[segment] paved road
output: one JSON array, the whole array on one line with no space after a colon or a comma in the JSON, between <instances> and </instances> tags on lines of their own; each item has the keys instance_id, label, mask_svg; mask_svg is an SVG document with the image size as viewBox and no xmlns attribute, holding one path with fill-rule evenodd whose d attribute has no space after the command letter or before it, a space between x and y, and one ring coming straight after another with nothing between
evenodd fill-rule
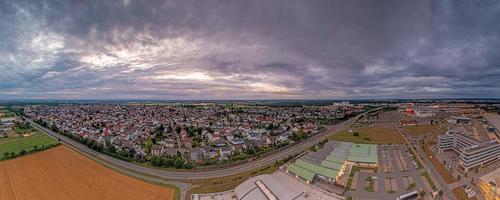
<instances>
[{"instance_id":1,"label":"paved road","mask_svg":"<svg viewBox=\"0 0 500 200\"><path fill-rule=\"evenodd\" d=\"M451 200L455 200L455 197L452 192L449 188L448 185L437 171L419 144L418 145L414 145L409 144L411 149L413 145L414 147L416 147L417 156L423 158L423 162L424 168L428 171L430 171L431 175L435 178L432 180L437 180L437 187L443 190L443 195L447 197L447 199ZM398 130L401 134L404 138L404 134L401 133L405 132L402 128L398 128Z\"/></svg>"},{"instance_id":2,"label":"paved road","mask_svg":"<svg viewBox=\"0 0 500 200\"><path fill-rule=\"evenodd\" d=\"M437 171L434 166L426 155L423 151L423 150L420 146L416 146L417 151L419 154L419 155L423 156L425 164L433 176L437 179L438 183L443 191L443 194L449 198L447 199L454 200L455 200L455 197L451 190L449 189L448 185Z\"/></svg>"}]
</instances>

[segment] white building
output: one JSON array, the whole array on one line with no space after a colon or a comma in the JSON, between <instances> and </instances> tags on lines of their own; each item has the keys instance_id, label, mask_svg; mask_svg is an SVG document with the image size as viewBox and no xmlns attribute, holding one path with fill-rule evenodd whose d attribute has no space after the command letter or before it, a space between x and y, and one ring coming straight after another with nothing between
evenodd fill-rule
<instances>
[{"instance_id":1,"label":"white building","mask_svg":"<svg viewBox=\"0 0 500 200\"><path fill-rule=\"evenodd\" d=\"M480 142L476 140L461 133L451 133L447 133L442 135L437 136L437 152L442 153L443 151L452 150L458 154L459 160L459 170L462 170L467 173L471 168L482 167L493 163L500 158L500 144L495 141Z\"/></svg>"}]
</instances>

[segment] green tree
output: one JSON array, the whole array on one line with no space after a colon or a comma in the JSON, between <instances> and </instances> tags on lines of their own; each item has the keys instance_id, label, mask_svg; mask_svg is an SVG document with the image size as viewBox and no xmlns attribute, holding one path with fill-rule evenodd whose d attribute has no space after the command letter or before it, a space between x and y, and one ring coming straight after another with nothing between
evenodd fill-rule
<instances>
[{"instance_id":1,"label":"green tree","mask_svg":"<svg viewBox=\"0 0 500 200\"><path fill-rule=\"evenodd\" d=\"M108 148L107 148L110 153L116 153L116 149L114 145L109 145Z\"/></svg>"},{"instance_id":2,"label":"green tree","mask_svg":"<svg viewBox=\"0 0 500 200\"><path fill-rule=\"evenodd\" d=\"M176 157L175 162L175 168L183 168L184 166L185 161L181 158L180 157Z\"/></svg>"},{"instance_id":3,"label":"green tree","mask_svg":"<svg viewBox=\"0 0 500 200\"><path fill-rule=\"evenodd\" d=\"M148 138L145 143L146 152L148 153L151 152L152 147L153 143L151 139L149 138Z\"/></svg>"},{"instance_id":4,"label":"green tree","mask_svg":"<svg viewBox=\"0 0 500 200\"><path fill-rule=\"evenodd\" d=\"M424 197L426 193L425 190L421 190L419 193L420 197Z\"/></svg>"}]
</instances>

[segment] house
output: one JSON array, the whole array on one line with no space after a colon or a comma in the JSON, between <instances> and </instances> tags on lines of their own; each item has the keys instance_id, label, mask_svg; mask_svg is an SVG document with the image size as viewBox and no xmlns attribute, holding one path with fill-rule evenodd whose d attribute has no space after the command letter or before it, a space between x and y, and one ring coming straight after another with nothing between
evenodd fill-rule
<instances>
[{"instance_id":1,"label":"house","mask_svg":"<svg viewBox=\"0 0 500 200\"><path fill-rule=\"evenodd\" d=\"M221 139L220 134L211 133L207 134L208 143L209 142L213 142Z\"/></svg>"},{"instance_id":2,"label":"house","mask_svg":"<svg viewBox=\"0 0 500 200\"><path fill-rule=\"evenodd\" d=\"M276 137L274 136L267 136L265 139L266 144L269 145L273 145L278 143L278 141Z\"/></svg>"},{"instance_id":3,"label":"house","mask_svg":"<svg viewBox=\"0 0 500 200\"><path fill-rule=\"evenodd\" d=\"M285 133L281 133L277 138L277 139L279 142L283 142L289 139L287 138L292 134L289 132L283 132Z\"/></svg>"},{"instance_id":4,"label":"house","mask_svg":"<svg viewBox=\"0 0 500 200\"><path fill-rule=\"evenodd\" d=\"M166 139L165 143L165 147L170 148L174 148L175 146L175 140L170 138L168 139Z\"/></svg>"},{"instance_id":5,"label":"house","mask_svg":"<svg viewBox=\"0 0 500 200\"><path fill-rule=\"evenodd\" d=\"M213 148L211 147L206 146L208 147L205 147L202 151L204 157L207 158L212 158L216 157L218 152Z\"/></svg>"},{"instance_id":6,"label":"house","mask_svg":"<svg viewBox=\"0 0 500 200\"><path fill-rule=\"evenodd\" d=\"M164 148L164 150L163 150L165 155L170 156L176 156L177 154L177 149L175 148Z\"/></svg>"},{"instance_id":7,"label":"house","mask_svg":"<svg viewBox=\"0 0 500 200\"><path fill-rule=\"evenodd\" d=\"M190 157L191 161L199 163L202 163L202 161L200 153L200 149L196 149L198 148L194 149L191 149Z\"/></svg>"},{"instance_id":8,"label":"house","mask_svg":"<svg viewBox=\"0 0 500 200\"><path fill-rule=\"evenodd\" d=\"M163 154L163 147L160 145L155 144L152 146L151 153L154 156L159 156Z\"/></svg>"},{"instance_id":9,"label":"house","mask_svg":"<svg viewBox=\"0 0 500 200\"><path fill-rule=\"evenodd\" d=\"M105 141L102 135L100 135L97 140L97 141L99 144L103 144L104 146L105 142Z\"/></svg>"},{"instance_id":10,"label":"house","mask_svg":"<svg viewBox=\"0 0 500 200\"><path fill-rule=\"evenodd\" d=\"M233 152L243 152L246 148L245 144L238 144L234 145L231 145Z\"/></svg>"},{"instance_id":11,"label":"house","mask_svg":"<svg viewBox=\"0 0 500 200\"><path fill-rule=\"evenodd\" d=\"M248 134L247 135L247 139L250 140L254 141L261 140L261 136L262 138L261 134L253 132Z\"/></svg>"},{"instance_id":12,"label":"house","mask_svg":"<svg viewBox=\"0 0 500 200\"><path fill-rule=\"evenodd\" d=\"M112 140L111 143L111 144L115 146L115 148L121 147L122 143L123 144L121 140L120 139L116 139L116 138Z\"/></svg>"},{"instance_id":13,"label":"house","mask_svg":"<svg viewBox=\"0 0 500 200\"><path fill-rule=\"evenodd\" d=\"M183 135L180 140L183 146L187 148L192 148L192 138L188 137L186 136L188 135Z\"/></svg>"},{"instance_id":14,"label":"house","mask_svg":"<svg viewBox=\"0 0 500 200\"><path fill-rule=\"evenodd\" d=\"M134 147L132 143L130 142L125 142L124 144L123 142L122 149L126 149L129 150L134 149Z\"/></svg>"},{"instance_id":15,"label":"house","mask_svg":"<svg viewBox=\"0 0 500 200\"><path fill-rule=\"evenodd\" d=\"M212 144L216 147L221 147L226 146L226 144L224 140L220 139L216 141Z\"/></svg>"},{"instance_id":16,"label":"house","mask_svg":"<svg viewBox=\"0 0 500 200\"><path fill-rule=\"evenodd\" d=\"M230 147L220 147L219 150L219 155L222 157L226 157L231 155L232 153L232 148Z\"/></svg>"},{"instance_id":17,"label":"house","mask_svg":"<svg viewBox=\"0 0 500 200\"><path fill-rule=\"evenodd\" d=\"M192 148L192 139L190 138L189 140L185 140L181 141L184 147L188 148Z\"/></svg>"},{"instance_id":18,"label":"house","mask_svg":"<svg viewBox=\"0 0 500 200\"><path fill-rule=\"evenodd\" d=\"M265 142L260 140L256 141L250 141L247 145L248 148L260 148L265 146Z\"/></svg>"},{"instance_id":19,"label":"house","mask_svg":"<svg viewBox=\"0 0 500 200\"><path fill-rule=\"evenodd\" d=\"M245 140L240 138L232 138L234 139L230 140L230 143L234 145L244 144L245 142Z\"/></svg>"}]
</instances>

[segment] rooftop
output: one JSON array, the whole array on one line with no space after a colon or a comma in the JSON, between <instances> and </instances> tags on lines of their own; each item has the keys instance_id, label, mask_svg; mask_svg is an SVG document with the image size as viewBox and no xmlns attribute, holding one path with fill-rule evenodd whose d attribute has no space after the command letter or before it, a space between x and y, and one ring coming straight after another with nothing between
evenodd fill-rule
<instances>
[{"instance_id":1,"label":"rooftop","mask_svg":"<svg viewBox=\"0 0 500 200\"><path fill-rule=\"evenodd\" d=\"M274 197L278 199L299 199L297 200L308 199L303 197L302 191L295 191L288 187L281 181L284 181L273 174L263 174L249 179L245 181L239 185L234 190L237 196L237 199L242 200L267 199L270 197L272 198Z\"/></svg>"},{"instance_id":2,"label":"rooftop","mask_svg":"<svg viewBox=\"0 0 500 200\"><path fill-rule=\"evenodd\" d=\"M335 179L342 168L345 160L356 162L370 163L374 163L378 162L378 150L377 145L365 144L356 144L348 142L337 142L331 141L326 143L324 148L317 152L311 152L303 156L292 164L288 166L288 170L304 179L309 181L313 180L315 175L319 175Z\"/></svg>"},{"instance_id":3,"label":"rooftop","mask_svg":"<svg viewBox=\"0 0 500 200\"><path fill-rule=\"evenodd\" d=\"M486 115L485 118L498 130L500 130L500 115Z\"/></svg>"},{"instance_id":4,"label":"rooftop","mask_svg":"<svg viewBox=\"0 0 500 200\"><path fill-rule=\"evenodd\" d=\"M481 181L488 182L488 183L491 182L495 183L496 185L500 184L500 183L496 181L499 181L500 179L500 168L497 168L497 169L482 176L480 178Z\"/></svg>"},{"instance_id":5,"label":"rooftop","mask_svg":"<svg viewBox=\"0 0 500 200\"><path fill-rule=\"evenodd\" d=\"M377 145L367 144L353 144L349 152L348 157L347 159L351 161L357 162L374 163L378 161L378 156L377 149L378 151Z\"/></svg>"}]
</instances>

